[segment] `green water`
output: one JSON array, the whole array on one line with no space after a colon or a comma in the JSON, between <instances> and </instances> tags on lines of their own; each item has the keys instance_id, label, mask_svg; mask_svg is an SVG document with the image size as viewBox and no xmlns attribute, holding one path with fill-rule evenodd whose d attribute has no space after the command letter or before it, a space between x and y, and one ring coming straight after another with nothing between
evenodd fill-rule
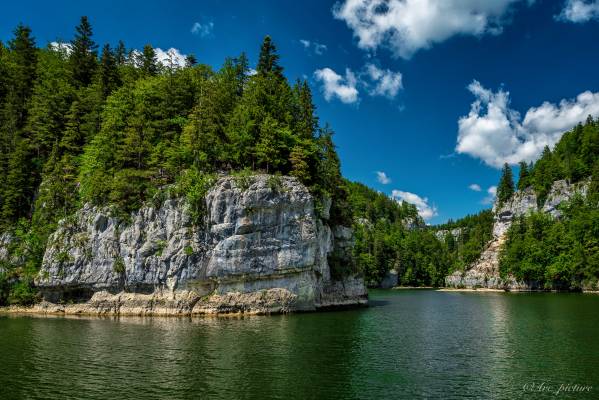
<instances>
[{"instance_id":1,"label":"green water","mask_svg":"<svg viewBox=\"0 0 599 400\"><path fill-rule=\"evenodd\" d=\"M95 399L146 398L276 398L287 399L348 398L540 398L599 398L599 296L576 294L523 294L415 291L371 291L371 307L359 310L266 317L221 318L126 318L0 317L0 398L91 398ZM554 393L562 383L593 386L589 393Z\"/></svg>"}]
</instances>

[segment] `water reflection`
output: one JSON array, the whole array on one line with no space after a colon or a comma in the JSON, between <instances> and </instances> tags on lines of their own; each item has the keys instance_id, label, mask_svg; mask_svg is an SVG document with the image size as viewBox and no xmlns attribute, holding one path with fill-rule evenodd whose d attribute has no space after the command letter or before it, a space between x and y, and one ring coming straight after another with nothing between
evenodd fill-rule
<instances>
[{"instance_id":1,"label":"water reflection","mask_svg":"<svg viewBox=\"0 0 599 400\"><path fill-rule=\"evenodd\" d=\"M499 293L455 293L428 291L374 291L373 298L374 307L350 311L266 317L218 318L174 318L0 317L0 398L227 398L352 398L481 397L490 398L523 397L522 385L531 380L591 384L599 391L599 345L595 333L599 327L599 298L580 295L514 295Z\"/></svg>"}]
</instances>

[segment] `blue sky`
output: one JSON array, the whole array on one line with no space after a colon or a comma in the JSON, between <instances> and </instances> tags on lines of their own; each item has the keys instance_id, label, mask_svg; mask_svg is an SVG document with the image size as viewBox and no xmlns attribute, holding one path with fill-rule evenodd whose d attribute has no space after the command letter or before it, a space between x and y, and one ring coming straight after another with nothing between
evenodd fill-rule
<instances>
[{"instance_id":1,"label":"blue sky","mask_svg":"<svg viewBox=\"0 0 599 400\"><path fill-rule=\"evenodd\" d=\"M277 44L286 75L291 79L306 77L310 82L321 121L330 123L335 132L344 175L401 199L415 202L430 223L438 223L489 207L489 190L499 179L499 166L504 162L515 163L521 159L534 160L544 145L555 143L561 133L589 114L599 115L599 2L588 0L389 0L297 1L100 1L8 2L0 15L0 40L7 41L18 21L30 26L40 46L56 40L70 40L80 15L89 16L97 43L115 43L121 38L129 48L141 48L147 43L164 50L175 47L181 54L194 53L200 62L219 67L224 58L246 51L254 64L263 35L270 34Z\"/></svg>"}]
</instances>

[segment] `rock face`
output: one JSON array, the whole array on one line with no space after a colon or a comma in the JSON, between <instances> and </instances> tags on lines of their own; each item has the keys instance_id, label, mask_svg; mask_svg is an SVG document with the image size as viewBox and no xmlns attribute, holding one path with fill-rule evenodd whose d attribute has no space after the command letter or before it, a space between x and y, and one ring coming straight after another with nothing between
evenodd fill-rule
<instances>
[{"instance_id":1,"label":"rock face","mask_svg":"<svg viewBox=\"0 0 599 400\"><path fill-rule=\"evenodd\" d=\"M399 281L399 275L396 269L390 269L385 275L380 284L380 288L385 289L389 289L394 287L398 285Z\"/></svg>"},{"instance_id":2,"label":"rock face","mask_svg":"<svg viewBox=\"0 0 599 400\"><path fill-rule=\"evenodd\" d=\"M12 241L12 237L9 233L5 232L5 233L0 234L0 262L7 261L8 261L9 257L8 249Z\"/></svg>"},{"instance_id":3,"label":"rock face","mask_svg":"<svg viewBox=\"0 0 599 400\"><path fill-rule=\"evenodd\" d=\"M295 178L260 175L251 178L238 179L231 177L221 178L207 194L205 226L193 225L186 202L179 200L166 200L159 208L145 207L131 215L131 221L125 223L112 216L109 210L86 205L71 219L62 222L50 238L36 283L47 301L37 306L43 310L52 311L128 314L205 314L239 312L259 314L309 310L342 305L367 304L367 294L362 278L348 277L341 281L332 281L327 257L334 252L347 252L354 245L351 229L337 226L332 229L316 215L312 195Z\"/></svg>"},{"instance_id":4,"label":"rock face","mask_svg":"<svg viewBox=\"0 0 599 400\"><path fill-rule=\"evenodd\" d=\"M537 196L531 188L516 192L509 201L500 206L496 203L493 208L494 214L493 237L481 255L479 259L462 272L458 270L444 279L446 287L463 288L482 288L512 290L536 290L540 289L537 282L519 282L513 277L501 278L499 272L499 255L500 249L506 238L506 234L513 220L518 217L536 211L541 211L549 214L556 218L562 216L557 206L561 203L570 199L576 194L586 195L588 181L569 185L564 179L553 183L552 187L544 204L540 209L537 205Z\"/></svg>"},{"instance_id":5,"label":"rock face","mask_svg":"<svg viewBox=\"0 0 599 400\"><path fill-rule=\"evenodd\" d=\"M455 228L451 230L439 230L435 232L435 235L437 239L441 241L445 238L447 234L451 234L455 240L458 240L462 234L462 229L460 228Z\"/></svg>"}]
</instances>

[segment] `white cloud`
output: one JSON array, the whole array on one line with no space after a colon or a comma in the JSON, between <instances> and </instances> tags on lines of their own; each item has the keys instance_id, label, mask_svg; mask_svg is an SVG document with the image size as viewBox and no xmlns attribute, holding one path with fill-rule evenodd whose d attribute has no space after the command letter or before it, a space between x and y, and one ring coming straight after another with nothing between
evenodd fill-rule
<instances>
[{"instance_id":1,"label":"white cloud","mask_svg":"<svg viewBox=\"0 0 599 400\"><path fill-rule=\"evenodd\" d=\"M492 204L494 201L496 197L497 187L495 186L490 186L487 190L487 195L482 201L483 204Z\"/></svg>"},{"instance_id":2,"label":"white cloud","mask_svg":"<svg viewBox=\"0 0 599 400\"><path fill-rule=\"evenodd\" d=\"M369 92L372 96L384 96L390 98L394 98L402 87L402 74L399 72L394 72L388 69L382 70L375 65L370 63L365 66L366 74L374 86ZM370 84L366 83L366 86L371 86Z\"/></svg>"},{"instance_id":3,"label":"white cloud","mask_svg":"<svg viewBox=\"0 0 599 400\"><path fill-rule=\"evenodd\" d=\"M174 48L169 48L166 52L160 48L155 48L156 58L159 63L166 67L174 67L172 68L184 67L186 63L186 55L182 54L178 49Z\"/></svg>"},{"instance_id":4,"label":"white cloud","mask_svg":"<svg viewBox=\"0 0 599 400\"><path fill-rule=\"evenodd\" d=\"M584 121L588 115L599 116L599 94L586 91L580 94L574 99L569 100L565 99L556 104L545 102L540 106L530 108L522 119L519 113L509 107L509 93L500 88L496 93L486 89L478 81L474 81L467 87L475 97L468 115L460 118L458 122L459 129L456 149L457 153L467 154L480 159L490 166L499 168L506 162L513 165L521 161L531 162L537 159L545 146L552 146L561 138L562 134L580 122Z\"/></svg>"},{"instance_id":5,"label":"white cloud","mask_svg":"<svg viewBox=\"0 0 599 400\"><path fill-rule=\"evenodd\" d=\"M486 34L496 35L502 33L502 26L506 21L511 5L524 1L531 3L535 0L345 0L336 4L333 9L334 17L345 22L358 39L358 47L367 50L375 50L379 47L389 48L396 57L409 58L418 50L430 48L433 44L442 42L455 35L471 35L480 36Z\"/></svg>"},{"instance_id":6,"label":"white cloud","mask_svg":"<svg viewBox=\"0 0 599 400\"><path fill-rule=\"evenodd\" d=\"M325 44L315 43L314 44L314 50L315 54L320 55L321 55L327 50L327 46Z\"/></svg>"},{"instance_id":7,"label":"white cloud","mask_svg":"<svg viewBox=\"0 0 599 400\"><path fill-rule=\"evenodd\" d=\"M327 46L324 44L308 41L310 40L300 39L299 42L303 45L304 49L313 51L316 55L322 55L327 50Z\"/></svg>"},{"instance_id":8,"label":"white cloud","mask_svg":"<svg viewBox=\"0 0 599 400\"><path fill-rule=\"evenodd\" d=\"M480 192L481 190L481 189L480 185L473 183L468 186L469 189L473 191Z\"/></svg>"},{"instance_id":9,"label":"white cloud","mask_svg":"<svg viewBox=\"0 0 599 400\"><path fill-rule=\"evenodd\" d=\"M365 88L370 96L383 96L391 99L397 96L399 90L403 88L402 83L402 74L399 72L394 72L388 69L382 69L371 63L367 63L356 76L348 67L344 76L340 75L330 68L317 69L314 74L317 81L323 82L325 99L329 101L334 97L338 97L343 103L354 103L359 100L359 92L358 87Z\"/></svg>"},{"instance_id":10,"label":"white cloud","mask_svg":"<svg viewBox=\"0 0 599 400\"><path fill-rule=\"evenodd\" d=\"M413 193L397 190L393 190L391 196L391 197L399 202L406 202L415 205L417 209L419 214L422 218L426 220L438 215L437 208L433 205L434 206L429 205L427 197L423 198Z\"/></svg>"},{"instance_id":11,"label":"white cloud","mask_svg":"<svg viewBox=\"0 0 599 400\"><path fill-rule=\"evenodd\" d=\"M391 180L384 171L376 171L377 177L377 181L382 184L385 185L390 183L391 181Z\"/></svg>"},{"instance_id":12,"label":"white cloud","mask_svg":"<svg viewBox=\"0 0 599 400\"><path fill-rule=\"evenodd\" d=\"M556 19L566 22L581 23L587 22L593 19L599 19L599 1L595 0L591 1L583 0L567 0L563 9Z\"/></svg>"},{"instance_id":13,"label":"white cloud","mask_svg":"<svg viewBox=\"0 0 599 400\"><path fill-rule=\"evenodd\" d=\"M344 103L349 104L357 102L359 98L358 95L359 93L356 87L357 81L353 72L348 68L346 68L345 76L341 76L331 69L329 68L324 68L315 71L314 74L316 80L323 83L323 90L325 99L328 101L335 97Z\"/></svg>"},{"instance_id":14,"label":"white cloud","mask_svg":"<svg viewBox=\"0 0 599 400\"><path fill-rule=\"evenodd\" d=\"M209 21L204 23L196 22L192 25L191 31L194 35L198 35L201 37L205 37L209 35L210 35L213 30L215 24L211 21Z\"/></svg>"},{"instance_id":15,"label":"white cloud","mask_svg":"<svg viewBox=\"0 0 599 400\"><path fill-rule=\"evenodd\" d=\"M54 41L49 43L49 47L51 50L63 53L67 56L71 54L72 50L72 44L67 42L58 42Z\"/></svg>"}]
</instances>

